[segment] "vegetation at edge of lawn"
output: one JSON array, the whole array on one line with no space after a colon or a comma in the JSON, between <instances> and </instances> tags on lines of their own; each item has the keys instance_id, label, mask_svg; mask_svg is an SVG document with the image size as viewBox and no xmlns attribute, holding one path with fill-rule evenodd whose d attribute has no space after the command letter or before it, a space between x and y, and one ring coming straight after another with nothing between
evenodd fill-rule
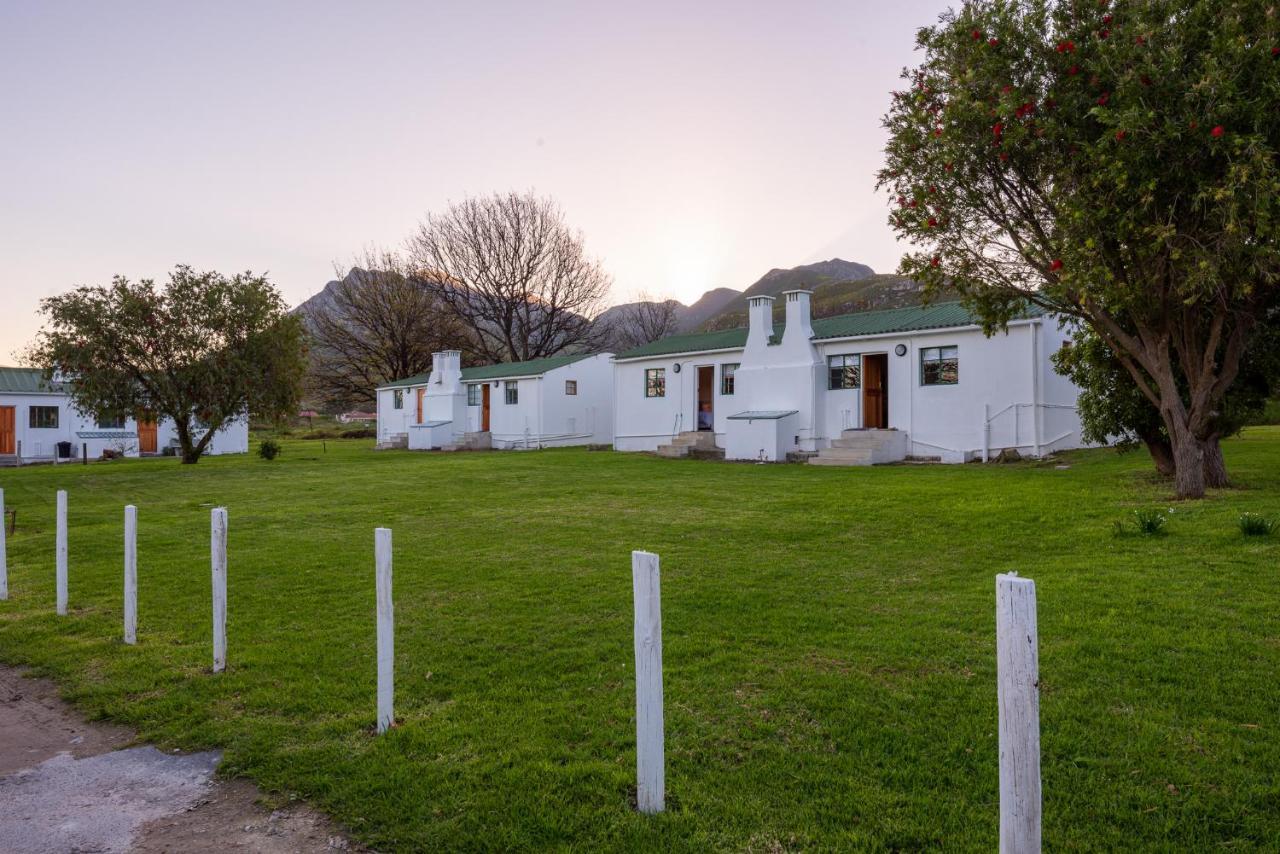
<instances>
[{"instance_id":1,"label":"vegetation at edge of lawn","mask_svg":"<svg viewBox=\"0 0 1280 854\"><path fill-rule=\"evenodd\" d=\"M1274 773L1280 762L1274 676L1280 669L1280 537L1241 537L1240 514L1280 515L1280 429L1254 427L1225 447L1237 487L1193 503L1170 503L1168 485L1149 477L1146 456L1101 450L1069 454L1069 470L1043 464L835 469L678 461L580 450L452 455L371 451L372 441L284 442L280 458L212 457L191 468L166 459L0 471L7 505L18 509L18 533L9 540L11 601L0 603L0 659L53 676L88 714L123 721L165 747L225 748L225 770L310 799L381 851L564 847L577 850L994 849L998 807L994 642L994 574L1015 569L1038 582L1046 849L1262 849L1280 836ZM629 809L634 772L630 549L662 555L669 812L645 818ZM399 727L374 738L373 527L394 528ZM229 672L209 674L209 507L230 508ZM139 646L119 642L122 506L139 505ZM53 616L53 492L70 494L70 617ZM1112 524L1137 509L1174 507L1161 537L1114 538Z\"/></svg>"}]
</instances>

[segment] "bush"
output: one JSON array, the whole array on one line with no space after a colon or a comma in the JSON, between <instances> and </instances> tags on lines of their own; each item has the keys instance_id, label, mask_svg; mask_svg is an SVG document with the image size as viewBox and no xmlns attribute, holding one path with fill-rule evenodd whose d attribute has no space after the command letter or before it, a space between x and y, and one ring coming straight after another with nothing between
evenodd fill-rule
<instances>
[{"instance_id":1,"label":"bush","mask_svg":"<svg viewBox=\"0 0 1280 854\"><path fill-rule=\"evenodd\" d=\"M267 439L261 442L258 451L258 455L265 460L273 460L280 453L281 449L279 443L271 439Z\"/></svg>"},{"instance_id":2,"label":"bush","mask_svg":"<svg viewBox=\"0 0 1280 854\"><path fill-rule=\"evenodd\" d=\"M1246 512L1241 514L1238 524L1243 536L1268 536L1276 530L1278 523L1274 520L1256 513Z\"/></svg>"},{"instance_id":3,"label":"bush","mask_svg":"<svg viewBox=\"0 0 1280 854\"><path fill-rule=\"evenodd\" d=\"M1166 512L1157 509L1146 508L1134 510L1132 514L1133 524L1132 528L1123 520L1118 520L1113 524L1116 535L1126 535L1130 533L1136 533L1149 536L1153 536L1163 534L1167 518ZM1172 513L1171 509L1167 513Z\"/></svg>"},{"instance_id":4,"label":"bush","mask_svg":"<svg viewBox=\"0 0 1280 854\"><path fill-rule=\"evenodd\" d=\"M360 439L375 438L377 434L375 429L367 428L361 428L359 429L352 429L346 430L340 433L340 438L347 439Z\"/></svg>"}]
</instances>

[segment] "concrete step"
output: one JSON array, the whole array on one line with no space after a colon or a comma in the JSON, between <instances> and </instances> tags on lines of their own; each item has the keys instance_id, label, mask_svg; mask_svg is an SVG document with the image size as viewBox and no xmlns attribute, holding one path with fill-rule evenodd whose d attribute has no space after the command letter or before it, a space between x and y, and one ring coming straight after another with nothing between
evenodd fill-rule
<instances>
[{"instance_id":1,"label":"concrete step","mask_svg":"<svg viewBox=\"0 0 1280 854\"><path fill-rule=\"evenodd\" d=\"M813 462L818 460L827 461L845 461L845 464L854 465L872 465L874 458L874 449L868 448L852 448L834 447L821 450L817 456L809 461Z\"/></svg>"},{"instance_id":2,"label":"concrete step","mask_svg":"<svg viewBox=\"0 0 1280 854\"><path fill-rule=\"evenodd\" d=\"M844 459L820 455L811 458L807 461L807 465L828 466L852 467L859 466L870 466L871 462L865 462L852 459Z\"/></svg>"}]
</instances>

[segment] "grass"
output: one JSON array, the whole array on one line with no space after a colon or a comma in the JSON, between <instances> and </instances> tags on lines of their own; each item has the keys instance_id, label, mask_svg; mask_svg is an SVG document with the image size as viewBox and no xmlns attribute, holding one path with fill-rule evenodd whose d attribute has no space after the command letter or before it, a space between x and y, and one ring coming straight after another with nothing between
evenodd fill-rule
<instances>
[{"instance_id":1,"label":"grass","mask_svg":"<svg viewBox=\"0 0 1280 854\"><path fill-rule=\"evenodd\" d=\"M89 716L123 721L163 747L225 748L225 770L315 802L379 850L994 850L998 817L993 576L1014 569L1038 583L1046 850L1265 850L1280 836L1280 731L1275 676L1280 670L1280 539L1240 536L1241 512L1280 516L1280 429L1261 427L1225 447L1236 488L1176 508L1161 537L1113 538L1112 521L1140 507L1169 507L1169 487L1149 475L1144 457L1094 450L1069 456L1070 465L919 466L837 469L682 461L576 450L448 455L372 451L370 441L285 442L279 459L214 458L188 468L166 459L0 471L7 505L18 509L18 533L9 540L11 601L0 603L0 659L54 677ZM633 812L634 746L630 549L662 555L668 812L650 818ZM399 727L374 737L373 527L394 528ZM210 674L209 507L230 508L229 671ZM140 645L119 642L122 505L139 506ZM70 491L70 616L54 617L54 490Z\"/></svg>"}]
</instances>

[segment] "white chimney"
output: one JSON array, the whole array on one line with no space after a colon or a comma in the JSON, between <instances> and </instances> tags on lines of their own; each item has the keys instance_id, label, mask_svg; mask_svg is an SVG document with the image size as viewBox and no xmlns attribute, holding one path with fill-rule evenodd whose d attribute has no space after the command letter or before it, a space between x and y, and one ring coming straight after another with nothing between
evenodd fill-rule
<instances>
[{"instance_id":1,"label":"white chimney","mask_svg":"<svg viewBox=\"0 0 1280 854\"><path fill-rule=\"evenodd\" d=\"M449 350L432 353L432 370L429 380L429 384L450 385L460 381L461 370L460 363L461 351L455 350Z\"/></svg>"},{"instance_id":2,"label":"white chimney","mask_svg":"<svg viewBox=\"0 0 1280 854\"><path fill-rule=\"evenodd\" d=\"M785 326L782 345L786 347L794 346L793 342L801 341L806 347L814 334L811 321L811 299L812 291L800 289L785 291L783 295L785 302Z\"/></svg>"},{"instance_id":3,"label":"white chimney","mask_svg":"<svg viewBox=\"0 0 1280 854\"><path fill-rule=\"evenodd\" d=\"M748 335L745 347L749 350L763 349L767 346L773 334L773 309L774 297L761 295L748 298L749 314Z\"/></svg>"}]
</instances>

